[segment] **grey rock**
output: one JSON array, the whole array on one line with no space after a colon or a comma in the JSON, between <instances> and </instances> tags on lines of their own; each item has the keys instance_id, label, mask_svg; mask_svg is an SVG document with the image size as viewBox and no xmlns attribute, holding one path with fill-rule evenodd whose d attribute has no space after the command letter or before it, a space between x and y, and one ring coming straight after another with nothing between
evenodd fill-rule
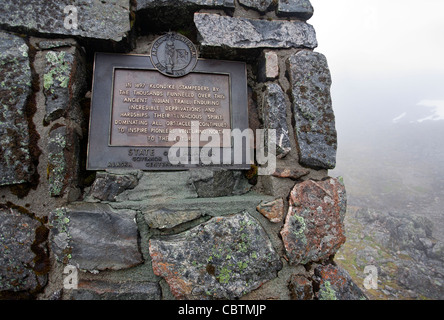
<instances>
[{"instance_id":1,"label":"grey rock","mask_svg":"<svg viewBox=\"0 0 444 320\"><path fill-rule=\"evenodd\" d=\"M218 212L225 214L227 203L240 210L234 212L237 212L252 206L253 210L261 200L261 196L251 192L246 193L251 187L243 177L236 177L239 173L233 172L233 179L234 183L232 187L230 196L224 197L220 197L200 198L193 181L202 182L202 185L214 186L213 173L208 170L191 170L180 172L143 172L138 184L134 189L124 191L115 197L115 202L109 203L113 208L120 209L129 208L145 212L148 208L153 210L188 211L199 211L204 215L214 212ZM208 194L217 192L211 190L206 193Z\"/></svg>"},{"instance_id":2,"label":"grey rock","mask_svg":"<svg viewBox=\"0 0 444 320\"><path fill-rule=\"evenodd\" d=\"M273 2L273 0L239 0L239 3L247 7L253 8L261 12L266 12L269 8Z\"/></svg>"},{"instance_id":3,"label":"grey rock","mask_svg":"<svg viewBox=\"0 0 444 320\"><path fill-rule=\"evenodd\" d=\"M207 47L226 47L236 49L271 48L278 48L282 49L289 48L313 48L317 47L317 43L315 31L312 26L304 22L296 21L278 21L258 20L225 16L207 13L195 13L194 20L199 36L199 40L202 46Z\"/></svg>"},{"instance_id":4,"label":"grey rock","mask_svg":"<svg viewBox=\"0 0 444 320\"><path fill-rule=\"evenodd\" d=\"M186 222L199 218L202 214L200 210L192 210L194 209L186 210L171 210L164 208L160 208L158 209L150 209L144 212L145 220L150 228L165 229L169 229L179 225Z\"/></svg>"},{"instance_id":5,"label":"grey rock","mask_svg":"<svg viewBox=\"0 0 444 320\"><path fill-rule=\"evenodd\" d=\"M193 185L199 197L206 198L219 197L244 194L250 190L252 186L248 182L242 172L229 170L217 170L199 169L199 170L190 170L190 181Z\"/></svg>"},{"instance_id":6,"label":"grey rock","mask_svg":"<svg viewBox=\"0 0 444 320\"><path fill-rule=\"evenodd\" d=\"M118 42L125 38L130 30L130 1L126 0L105 0L101 1L89 0L49 0L44 2L35 0L3 0L0 9L0 23L2 27L8 30L18 30L30 33L38 33L47 35L78 36L88 38L106 40L112 40ZM77 11L77 28L75 28L72 19L68 19L69 11L64 11L68 5L74 6Z\"/></svg>"},{"instance_id":7,"label":"grey rock","mask_svg":"<svg viewBox=\"0 0 444 320\"><path fill-rule=\"evenodd\" d=\"M79 50L74 46L67 49L50 51L44 51L45 69L43 79L43 91L45 95L46 109L45 122L48 123L57 119L63 116L68 118L81 113L79 110L79 101L84 95L86 87L86 75L84 59ZM63 45L58 41L54 41L53 45ZM50 46L51 41L47 41L46 47Z\"/></svg>"},{"instance_id":8,"label":"grey rock","mask_svg":"<svg viewBox=\"0 0 444 320\"><path fill-rule=\"evenodd\" d=\"M333 110L330 92L331 82L331 77L326 58L321 54L306 50L302 50L291 56L287 62L287 66L290 77L292 89L293 107L295 119L295 129L299 151L299 162L304 166L317 169L332 169L336 167L337 134L335 126L335 118Z\"/></svg>"},{"instance_id":9,"label":"grey rock","mask_svg":"<svg viewBox=\"0 0 444 320\"><path fill-rule=\"evenodd\" d=\"M29 181L34 170L32 163L29 147L30 138L27 120L25 114L26 105L31 93L31 70L28 55L29 50L27 45L22 38L0 31L0 64L1 68L0 81L0 185L7 185L24 183Z\"/></svg>"},{"instance_id":10,"label":"grey rock","mask_svg":"<svg viewBox=\"0 0 444 320\"><path fill-rule=\"evenodd\" d=\"M105 281L96 280L94 281L80 281L78 285L78 289L72 291L70 298L74 300L161 300L161 290L158 283L148 282L136 282L134 281L118 283L114 283Z\"/></svg>"},{"instance_id":11,"label":"grey rock","mask_svg":"<svg viewBox=\"0 0 444 320\"><path fill-rule=\"evenodd\" d=\"M282 268L282 264L267 235L258 222L247 213L216 217L205 223L179 234L150 240L150 252L154 274L165 278L174 296L179 299L232 299L240 297L256 289L267 281L276 277L278 271Z\"/></svg>"},{"instance_id":12,"label":"grey rock","mask_svg":"<svg viewBox=\"0 0 444 320\"><path fill-rule=\"evenodd\" d=\"M312 6L309 0L279 0L277 10L277 14L280 16L292 16L301 18L306 20L310 19L313 15L314 11Z\"/></svg>"},{"instance_id":13,"label":"grey rock","mask_svg":"<svg viewBox=\"0 0 444 320\"><path fill-rule=\"evenodd\" d=\"M275 83L268 83L266 86L266 90L264 95L263 117L265 130L272 129L276 130L276 154L278 158L284 158L291 150L291 146L288 126L287 125L287 105L285 99L285 95L281 87ZM267 133L264 138L267 139ZM268 145L266 141L266 145Z\"/></svg>"},{"instance_id":14,"label":"grey rock","mask_svg":"<svg viewBox=\"0 0 444 320\"><path fill-rule=\"evenodd\" d=\"M319 287L319 291L316 294L319 300L366 300L368 299L362 291L353 281L347 271L337 266L332 265L320 265L315 268L314 273L314 280Z\"/></svg>"},{"instance_id":15,"label":"grey rock","mask_svg":"<svg viewBox=\"0 0 444 320\"><path fill-rule=\"evenodd\" d=\"M101 172L97 174L96 179L91 187L89 195L94 198L99 200L106 201L116 201L116 197L124 191L128 189L133 189L138 185L138 180L136 176L129 174L117 174L101 173Z\"/></svg>"},{"instance_id":16,"label":"grey rock","mask_svg":"<svg viewBox=\"0 0 444 320\"><path fill-rule=\"evenodd\" d=\"M234 0L137 0L137 10L147 9L152 8L167 6L173 6L177 9L183 7L189 6L210 7L235 8Z\"/></svg>"},{"instance_id":17,"label":"grey rock","mask_svg":"<svg viewBox=\"0 0 444 320\"><path fill-rule=\"evenodd\" d=\"M126 203L133 202L136 207L139 205L144 206L166 202L176 199L182 199L197 198L198 196L194 187L190 180L190 172L186 171L181 172L143 172L138 184L134 189L124 191L116 196L116 202L124 202Z\"/></svg>"},{"instance_id":18,"label":"grey rock","mask_svg":"<svg viewBox=\"0 0 444 320\"><path fill-rule=\"evenodd\" d=\"M47 176L49 184L49 192L51 196L61 196L68 187L75 187L78 178L79 168L78 159L80 147L79 144L79 138L75 132L66 126L55 126L49 133L48 145L47 149L48 153L48 159Z\"/></svg>"},{"instance_id":19,"label":"grey rock","mask_svg":"<svg viewBox=\"0 0 444 320\"><path fill-rule=\"evenodd\" d=\"M287 198L295 184L295 182L289 179L282 179L277 177L271 176L263 176L259 178L261 178L262 184L264 188L264 193L271 196L278 197Z\"/></svg>"},{"instance_id":20,"label":"grey rock","mask_svg":"<svg viewBox=\"0 0 444 320\"><path fill-rule=\"evenodd\" d=\"M430 254L432 258L440 260L442 262L444 262L444 242L438 241L433 247L430 253Z\"/></svg>"},{"instance_id":21,"label":"grey rock","mask_svg":"<svg viewBox=\"0 0 444 320\"><path fill-rule=\"evenodd\" d=\"M132 267L144 262L138 246L138 230L135 220L136 212L129 210L115 211L106 204L84 203L76 203L64 208L59 208L53 211L50 216L51 232L51 246L58 260L64 263L68 263L81 269L90 271L107 269L118 270Z\"/></svg>"},{"instance_id":22,"label":"grey rock","mask_svg":"<svg viewBox=\"0 0 444 320\"><path fill-rule=\"evenodd\" d=\"M397 275L397 281L404 287L409 289L414 290L415 293L438 300L442 300L444 296L444 278L442 273L434 272L423 265L419 263L415 263L403 268L399 268Z\"/></svg>"},{"instance_id":23,"label":"grey rock","mask_svg":"<svg viewBox=\"0 0 444 320\"><path fill-rule=\"evenodd\" d=\"M26 214L20 213L18 209L9 208L0 204L0 246L1 250L0 259L0 297L2 291L19 292L27 292L32 293L45 286L47 279L45 268L49 270L49 255L46 250L47 229L37 220Z\"/></svg>"},{"instance_id":24,"label":"grey rock","mask_svg":"<svg viewBox=\"0 0 444 320\"><path fill-rule=\"evenodd\" d=\"M73 39L68 38L64 39L42 39L31 37L31 43L35 43L35 47L42 50L47 50L59 48L70 47L75 47L79 44Z\"/></svg>"},{"instance_id":25,"label":"grey rock","mask_svg":"<svg viewBox=\"0 0 444 320\"><path fill-rule=\"evenodd\" d=\"M432 237L432 222L424 216L416 215L403 211L395 211L385 212L380 210L361 208L356 211L356 221L353 221L353 228L348 227L347 232L349 238L355 238L357 242L354 246L364 248L356 251L350 259L355 259L357 268L363 268L368 265L377 265L379 276L383 279L393 278L398 286L397 293L402 296L421 295L430 299L441 299L444 295L444 268L443 264L444 258L444 244ZM364 227L360 230L362 234L358 239L353 230L357 222ZM390 261L384 261L383 256L390 256ZM391 269L394 264L396 269Z\"/></svg>"},{"instance_id":26,"label":"grey rock","mask_svg":"<svg viewBox=\"0 0 444 320\"><path fill-rule=\"evenodd\" d=\"M151 205L148 209L144 207L141 209L148 225L153 228L164 229L169 229L179 225L196 219L205 216L220 216L229 215L235 212L240 212L244 210L254 212L257 206L263 201L272 201L271 197L249 193L248 195L224 197L187 199L175 199L171 201Z\"/></svg>"}]
</instances>

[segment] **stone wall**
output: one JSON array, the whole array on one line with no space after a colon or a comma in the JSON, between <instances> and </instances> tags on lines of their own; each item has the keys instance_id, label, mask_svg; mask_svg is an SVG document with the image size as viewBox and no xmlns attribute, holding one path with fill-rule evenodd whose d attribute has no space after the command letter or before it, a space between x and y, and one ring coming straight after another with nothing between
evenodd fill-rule
<instances>
[{"instance_id":1,"label":"stone wall","mask_svg":"<svg viewBox=\"0 0 444 320\"><path fill-rule=\"evenodd\" d=\"M0 298L73 299L358 299L366 298L345 272L335 265L332 258L345 240L343 223L346 207L346 192L342 180L329 177L328 170L335 167L337 140L330 92L331 78L326 58L314 50L317 46L315 30L307 21L314 13L309 0L214 0L210 1L190 0L91 0L61 1L5 0L0 9L0 103ZM256 165L248 171L231 171L202 169L176 172L155 172L131 170L87 171L85 167L94 52L109 52L147 54L153 39L171 30L184 34L197 45L201 58L243 61L247 63L249 95L249 123L251 129L276 129L277 169L270 176L258 176ZM71 280L76 274L78 278L77 289Z\"/></svg>"}]
</instances>

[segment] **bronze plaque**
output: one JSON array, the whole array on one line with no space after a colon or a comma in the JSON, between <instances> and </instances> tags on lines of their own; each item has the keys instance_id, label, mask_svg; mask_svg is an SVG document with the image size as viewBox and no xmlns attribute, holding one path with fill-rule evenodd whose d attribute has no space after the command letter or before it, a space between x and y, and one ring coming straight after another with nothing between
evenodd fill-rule
<instances>
[{"instance_id":1,"label":"bronze plaque","mask_svg":"<svg viewBox=\"0 0 444 320\"><path fill-rule=\"evenodd\" d=\"M181 132L190 133L192 121L198 121L200 134L205 129L222 137L222 129L231 129L230 96L229 74L221 74L192 73L180 78L169 78L156 71L150 70L124 69L116 68L114 74L113 95L110 132L110 146L170 147L175 144L177 140L169 141L168 136L171 129L180 129ZM199 146L203 146L208 142L202 141Z\"/></svg>"},{"instance_id":2,"label":"bronze plaque","mask_svg":"<svg viewBox=\"0 0 444 320\"><path fill-rule=\"evenodd\" d=\"M225 144L220 155L221 159L219 163L208 163L193 156L200 154L208 142L199 139L195 145L191 144L194 134L200 137L205 132L222 137L222 131L233 129L248 130L247 85L246 64L241 62L198 59L194 62L192 58L193 50L188 42L183 44L178 36L169 42L163 41L157 46L158 66L154 66L152 56L96 53L94 64L93 86L88 141L87 170L100 170L112 168L123 168L149 170L182 170L199 167L222 167L228 169L250 169L250 148L242 149L242 163L224 161L234 156L233 146L220 138L220 145ZM169 153L179 140L189 144L189 162L172 163ZM174 141L170 141L169 132L174 129L183 134ZM185 45L189 48L188 56L190 60L184 60L187 55ZM171 53L161 55L160 51L167 51ZM159 66L166 69L160 71Z\"/></svg>"}]
</instances>

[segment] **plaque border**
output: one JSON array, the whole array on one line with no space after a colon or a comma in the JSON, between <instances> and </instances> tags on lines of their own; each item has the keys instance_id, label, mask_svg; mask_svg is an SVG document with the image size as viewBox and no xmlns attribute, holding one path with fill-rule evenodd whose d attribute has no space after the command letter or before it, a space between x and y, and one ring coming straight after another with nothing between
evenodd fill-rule
<instances>
[{"instance_id":1,"label":"plaque border","mask_svg":"<svg viewBox=\"0 0 444 320\"><path fill-rule=\"evenodd\" d=\"M243 164L227 164L213 165L187 164L173 165L169 164L167 155L170 147L122 146L109 146L110 139L109 134L113 93L112 89L114 81L114 68L150 70L158 72L153 66L149 55L133 54L121 54L96 52L94 59L91 103L89 125L86 170L126 169L152 171L160 171L187 170L193 168L212 168L242 170L250 170L251 164L244 158ZM231 129L238 129L242 131L249 128L248 121L248 96L246 63L237 61L198 59L194 72L212 74L210 73L229 74L230 97ZM130 160L128 155L130 148L137 149L155 150L156 156L164 158L159 166L147 167L145 162L136 163Z\"/></svg>"}]
</instances>

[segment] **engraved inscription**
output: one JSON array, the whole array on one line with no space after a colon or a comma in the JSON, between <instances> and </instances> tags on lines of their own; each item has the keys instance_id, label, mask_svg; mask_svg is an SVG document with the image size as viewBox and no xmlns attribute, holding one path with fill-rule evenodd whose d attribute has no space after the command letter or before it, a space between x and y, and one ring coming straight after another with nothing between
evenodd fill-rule
<instances>
[{"instance_id":1,"label":"engraved inscription","mask_svg":"<svg viewBox=\"0 0 444 320\"><path fill-rule=\"evenodd\" d=\"M217 133L222 135L222 129L231 129L230 96L230 89L229 76L224 74L191 73L181 78L175 78L167 77L155 71L117 68L114 72L114 86L111 115L110 134L110 146L159 147L170 147L178 141L168 141L168 135L171 129L178 129L182 132L188 134L188 139L190 139L192 121L199 121L199 131L208 130L213 134ZM205 142L201 142L201 146L205 145ZM145 154L143 157L148 158Z\"/></svg>"}]
</instances>

